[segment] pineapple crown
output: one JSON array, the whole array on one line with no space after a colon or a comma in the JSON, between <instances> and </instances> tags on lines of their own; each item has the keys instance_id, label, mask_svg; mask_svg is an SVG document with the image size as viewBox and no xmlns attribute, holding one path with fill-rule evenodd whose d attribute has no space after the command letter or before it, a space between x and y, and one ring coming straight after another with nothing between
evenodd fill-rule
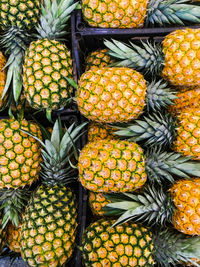
<instances>
[{"instance_id":1,"label":"pineapple crown","mask_svg":"<svg viewBox=\"0 0 200 267\"><path fill-rule=\"evenodd\" d=\"M176 266L181 263L191 263L192 266L200 266L195 260L200 260L200 254L199 256L200 246L200 237L194 237L188 236L177 231L175 229L167 228L159 229L155 228L152 229L153 235L153 241L155 248L155 252L154 257L157 263L161 266L165 267Z\"/></svg>"},{"instance_id":2,"label":"pineapple crown","mask_svg":"<svg viewBox=\"0 0 200 267\"><path fill-rule=\"evenodd\" d=\"M200 21L200 7L196 4L192 4L190 0L150 0L148 6L148 10L147 15L145 21L145 26L147 27L150 25L155 26L153 25L158 25L162 27L168 24L173 24L185 26L185 22L194 23L199 23Z\"/></svg>"},{"instance_id":3,"label":"pineapple crown","mask_svg":"<svg viewBox=\"0 0 200 267\"><path fill-rule=\"evenodd\" d=\"M68 20L70 17L71 12L75 9L78 4L78 2L73 4L73 0L44 0L44 4L41 9L40 24L36 27L38 34L35 36L40 39L45 38L56 40L64 40L63 37L67 33L65 29L67 24L66 24Z\"/></svg>"},{"instance_id":4,"label":"pineapple crown","mask_svg":"<svg viewBox=\"0 0 200 267\"><path fill-rule=\"evenodd\" d=\"M142 142L146 146L154 146L171 147L173 143L176 138L176 121L172 114L165 112L155 112L143 117L139 120L135 120L131 124L121 125L113 125L114 129L115 128L119 130L114 133L131 141Z\"/></svg>"},{"instance_id":5,"label":"pineapple crown","mask_svg":"<svg viewBox=\"0 0 200 267\"><path fill-rule=\"evenodd\" d=\"M106 40L103 42L108 49L108 53L110 56L115 58L115 62L111 65L114 66L129 67L139 71L146 75L150 74L153 76L161 74L164 64L164 55L162 51L162 47L160 43L156 43L142 42L141 40L140 46L136 45L129 41L129 45L122 42L115 40L110 41Z\"/></svg>"},{"instance_id":6,"label":"pineapple crown","mask_svg":"<svg viewBox=\"0 0 200 267\"><path fill-rule=\"evenodd\" d=\"M46 138L44 142L32 135L31 136L40 142L43 147L42 151L41 149L43 159L43 163L41 163L42 169L41 175L44 184L53 185L59 184L64 185L69 183L75 179L75 175L74 171L77 167L70 161L78 158L78 154L75 143L81 137L84 132L85 131L81 132L87 123L83 123L75 128L75 124L73 124L67 129L63 132L62 125L59 118L55 123L50 138Z\"/></svg>"}]
</instances>

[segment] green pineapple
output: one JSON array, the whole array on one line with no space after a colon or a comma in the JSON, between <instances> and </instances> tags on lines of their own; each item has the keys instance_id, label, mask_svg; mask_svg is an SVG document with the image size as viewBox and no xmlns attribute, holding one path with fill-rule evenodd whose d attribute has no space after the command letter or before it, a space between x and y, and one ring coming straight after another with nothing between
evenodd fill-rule
<instances>
[{"instance_id":1,"label":"green pineapple","mask_svg":"<svg viewBox=\"0 0 200 267\"><path fill-rule=\"evenodd\" d=\"M23 259L31 266L55 266L53 267L60 266L70 258L74 248L77 224L77 204L74 192L68 187L66 187L68 183L73 181L75 177L73 166L71 162L73 155L77 155L74 151L74 144L79 137L81 131L86 124L83 124L74 129L74 125L71 125L65 133L63 133L61 124L57 121L54 126L53 131L51 135L51 139L46 139L44 144L41 140L43 147L42 155L44 159L44 161L42 165L43 169L41 174L42 178L42 185L38 187L32 196L26 208L22 223L21 242L22 246L21 250Z\"/></svg>"}]
</instances>

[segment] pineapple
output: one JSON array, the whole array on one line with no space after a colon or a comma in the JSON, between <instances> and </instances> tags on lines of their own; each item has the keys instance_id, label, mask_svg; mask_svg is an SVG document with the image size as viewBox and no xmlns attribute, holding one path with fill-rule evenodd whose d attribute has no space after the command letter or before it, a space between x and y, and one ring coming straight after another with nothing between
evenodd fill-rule
<instances>
[{"instance_id":1,"label":"pineapple","mask_svg":"<svg viewBox=\"0 0 200 267\"><path fill-rule=\"evenodd\" d=\"M4 107L5 103L5 99L2 99L3 92L6 80L6 70L2 68L4 68L6 64L6 59L1 51L0 52L0 110Z\"/></svg>"},{"instance_id":2,"label":"pineapple","mask_svg":"<svg viewBox=\"0 0 200 267\"><path fill-rule=\"evenodd\" d=\"M198 87L196 88L182 91L176 94L177 98L174 101L173 105L172 105L168 108L169 112L171 112L175 115L182 113L183 113L184 110L190 108L199 108L200 96L200 87Z\"/></svg>"},{"instance_id":3,"label":"pineapple","mask_svg":"<svg viewBox=\"0 0 200 267\"><path fill-rule=\"evenodd\" d=\"M111 227L115 220L109 220L101 219L89 225L85 231L82 238L82 244L81 248L83 256L83 260L86 267L105 267L109 266L116 267L125 266L129 267L140 266L150 267L157 263L161 266L175 266L179 261L186 262L194 262L191 258L193 257L200 258L199 251L199 243L200 241L198 237L188 237L167 228L165 229L150 229L134 222L128 222L123 225Z\"/></svg>"},{"instance_id":4,"label":"pineapple","mask_svg":"<svg viewBox=\"0 0 200 267\"><path fill-rule=\"evenodd\" d=\"M11 250L17 253L20 253L21 251L21 226L20 224L18 228L10 223L6 229L7 230L6 235L6 244L9 248Z\"/></svg>"},{"instance_id":5,"label":"pineapple","mask_svg":"<svg viewBox=\"0 0 200 267\"><path fill-rule=\"evenodd\" d=\"M117 0L112 1L110 0L82 0L82 10L83 16L85 20L89 25L93 27L108 28L140 28L144 26L154 25L158 25L163 26L169 24L182 25L186 22L193 23L199 23L199 19L200 7L194 4L192 6L191 1L187 0L168 0L164 1L160 0L149 0L145 1L141 0L125 0L121 1Z\"/></svg>"},{"instance_id":6,"label":"pineapple","mask_svg":"<svg viewBox=\"0 0 200 267\"><path fill-rule=\"evenodd\" d=\"M54 125L50 140L46 139L43 145L42 155L44 159L42 175L42 185L40 185L32 195L26 208L22 223L21 240L21 251L23 259L27 262L29 266L40 266L53 267L60 266L66 262L70 257L74 249L77 224L77 202L74 192L66 185L70 182L75 179L75 174L72 169L72 164L70 161L74 153L72 150L75 142L80 137L80 132L86 124L79 125L75 130L73 124L64 134L62 131L62 127L58 120Z\"/></svg>"},{"instance_id":7,"label":"pineapple","mask_svg":"<svg viewBox=\"0 0 200 267\"><path fill-rule=\"evenodd\" d=\"M104 212L103 208L108 204L111 202L107 199L106 198L102 193L97 193L90 191L89 192L89 205L94 215L101 216L103 216L105 212Z\"/></svg>"},{"instance_id":8,"label":"pineapple","mask_svg":"<svg viewBox=\"0 0 200 267\"><path fill-rule=\"evenodd\" d=\"M90 120L102 123L127 122L138 117L143 112L145 105L145 96L148 104L148 108L155 109L160 109L168 105L172 104L172 101L175 97L174 92L167 88L167 84L161 81L156 82L154 81L147 85L145 79L140 73L129 68L117 67L112 68L108 67L94 71L90 70L82 75L79 81L79 86L77 92L77 104L80 111L84 116Z\"/></svg>"},{"instance_id":9,"label":"pineapple","mask_svg":"<svg viewBox=\"0 0 200 267\"><path fill-rule=\"evenodd\" d=\"M161 187L159 189L153 186L147 188L143 194L125 194L124 196L118 197L117 202L114 194L114 200L112 200L112 194L107 196L111 202L103 209L107 210L106 216L113 213L121 215L114 225L120 224L126 221L134 219L136 221L144 222L147 225L151 226L155 224L159 225L163 225L167 222L171 222L176 229L181 232L188 235L200 235L200 213L199 209L200 201L200 178L195 178L191 179L182 179L174 183L168 192Z\"/></svg>"},{"instance_id":10,"label":"pineapple","mask_svg":"<svg viewBox=\"0 0 200 267\"><path fill-rule=\"evenodd\" d=\"M17 188L32 184L39 177L40 165L41 157L40 146L39 142L32 137L21 131L24 130L36 137L41 139L41 133L39 127L35 123L29 122L24 119L19 121L12 119L1 119L0 122L0 174L1 172L0 181L0 188L10 188L17 189Z\"/></svg>"},{"instance_id":11,"label":"pineapple","mask_svg":"<svg viewBox=\"0 0 200 267\"><path fill-rule=\"evenodd\" d=\"M144 116L143 118L125 126L120 126L115 134L122 136L132 141L141 142L145 145L152 146L164 146L170 147L175 151L182 154L184 156L189 156L196 160L200 160L200 108L189 108L184 110L178 117L177 120L169 113L153 113L150 115Z\"/></svg>"},{"instance_id":12,"label":"pineapple","mask_svg":"<svg viewBox=\"0 0 200 267\"><path fill-rule=\"evenodd\" d=\"M95 51L90 53L86 58L85 61L86 66L85 69L86 71L91 70L97 70L99 68L107 67L108 65L113 63L114 62L108 54L107 56L108 49L99 49Z\"/></svg>"},{"instance_id":13,"label":"pineapple","mask_svg":"<svg viewBox=\"0 0 200 267\"><path fill-rule=\"evenodd\" d=\"M66 46L66 45L60 42L66 33L63 29L70 16L70 14L76 7L77 3L72 4L72 0L59 1L55 0L52 3L48 0L44 0L44 6L43 6L39 24L37 27L37 33L38 40L32 42L26 52L23 70L23 78L25 95L29 103L33 108L46 111L48 119L51 120L51 111L63 108L69 100L71 96L71 88L65 77L72 78L72 65L71 52Z\"/></svg>"},{"instance_id":14,"label":"pineapple","mask_svg":"<svg viewBox=\"0 0 200 267\"><path fill-rule=\"evenodd\" d=\"M100 124L92 122L89 124L88 131L88 141L90 142L98 140L107 139L115 139L119 136L116 136L113 134L115 130L114 128L108 126L103 124Z\"/></svg>"},{"instance_id":15,"label":"pineapple","mask_svg":"<svg viewBox=\"0 0 200 267\"><path fill-rule=\"evenodd\" d=\"M79 177L80 181L84 187L91 191L100 193L115 192L115 193L122 192L131 192L143 186L147 180L147 176L150 181L160 183L164 180L174 181L172 175L173 174L184 177L188 177L192 175L196 176L200 170L200 164L187 158L182 157L176 153L161 152L160 150L147 151L145 156L142 149L137 143L120 140L106 140L99 140L86 144L80 153L78 166L79 170Z\"/></svg>"},{"instance_id":16,"label":"pineapple","mask_svg":"<svg viewBox=\"0 0 200 267\"><path fill-rule=\"evenodd\" d=\"M154 76L159 74L173 85L180 87L192 88L200 85L200 55L199 51L200 45L200 29L192 29L188 28L174 31L165 37L162 45L154 43L141 43L141 47L131 43L129 46L118 41L105 41L105 45L110 49L108 54L120 60L113 65L118 66L131 67L145 73L150 73Z\"/></svg>"},{"instance_id":17,"label":"pineapple","mask_svg":"<svg viewBox=\"0 0 200 267\"><path fill-rule=\"evenodd\" d=\"M3 32L3 36L1 38L1 44L4 48L6 53L9 57L7 62L6 67L8 67L8 73L3 93L4 98L11 86L13 92L9 91L10 97L14 98L14 101L17 102L19 98L22 91L22 66L24 58L25 51L31 40L29 32L34 30L36 24L38 23L40 14L41 6L41 1L35 0L0 0L0 28ZM9 104L10 106L13 100L11 100L9 97Z\"/></svg>"}]
</instances>

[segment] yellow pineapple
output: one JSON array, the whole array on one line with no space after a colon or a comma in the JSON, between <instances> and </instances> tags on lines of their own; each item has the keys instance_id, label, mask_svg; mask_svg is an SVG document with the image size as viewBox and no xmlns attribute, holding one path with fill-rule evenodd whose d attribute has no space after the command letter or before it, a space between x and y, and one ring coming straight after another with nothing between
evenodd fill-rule
<instances>
[{"instance_id":1,"label":"yellow pineapple","mask_svg":"<svg viewBox=\"0 0 200 267\"><path fill-rule=\"evenodd\" d=\"M132 43L129 46L118 41L114 41L112 42L106 41L105 44L109 49L109 53L119 61L114 64L117 66L131 67L145 73L150 73L154 76L159 74L173 85L179 88L184 87L190 89L200 85L200 37L200 28L195 29L188 28L184 29L176 30L166 36L162 44L156 43L142 43L138 46Z\"/></svg>"},{"instance_id":2,"label":"yellow pineapple","mask_svg":"<svg viewBox=\"0 0 200 267\"><path fill-rule=\"evenodd\" d=\"M87 143L80 153L78 166L79 170L79 179L83 186L91 191L100 193L119 192L131 192L143 186L148 178L149 181L154 182L161 183L163 179L172 182L174 182L173 175L189 177L192 175L197 175L200 170L200 166L198 163L187 158L183 158L180 154L174 153L163 152L159 150L147 150L144 155L142 148L134 142L121 140L111 140L106 139L102 140L95 140L97 141Z\"/></svg>"},{"instance_id":3,"label":"yellow pineapple","mask_svg":"<svg viewBox=\"0 0 200 267\"><path fill-rule=\"evenodd\" d=\"M105 212L104 212L103 208L109 203L111 202L105 197L104 196L102 193L97 193L90 191L89 192L89 205L93 213L94 214L98 216L103 216Z\"/></svg>"},{"instance_id":4,"label":"yellow pineapple","mask_svg":"<svg viewBox=\"0 0 200 267\"><path fill-rule=\"evenodd\" d=\"M17 253L20 253L21 251L21 226L20 224L18 228L10 223L6 229L6 244L10 249L11 250Z\"/></svg>"},{"instance_id":5,"label":"yellow pineapple","mask_svg":"<svg viewBox=\"0 0 200 267\"><path fill-rule=\"evenodd\" d=\"M5 68L3 71L3 67L4 68L6 63L6 59L1 51L0 52L0 111L2 107L3 109L3 107L5 103L5 96L3 100L2 98L4 89L6 81L6 72Z\"/></svg>"},{"instance_id":6,"label":"yellow pineapple","mask_svg":"<svg viewBox=\"0 0 200 267\"><path fill-rule=\"evenodd\" d=\"M41 139L41 133L39 127L35 123L29 122L24 119L21 121L17 121L13 119L2 119L0 122L0 171L1 175L0 178L0 188L15 188L22 187L32 184L39 177L40 165L41 157L40 146L39 142L32 137L23 132L22 129L37 137Z\"/></svg>"},{"instance_id":7,"label":"yellow pineapple","mask_svg":"<svg viewBox=\"0 0 200 267\"><path fill-rule=\"evenodd\" d=\"M158 24L156 25L164 26L165 24L169 24L184 25L184 22L189 21L190 25L193 21L195 23L199 22L199 14L198 16L199 9L199 5L191 5L191 1L184 1L184 3L181 2L183 1L175 0L164 1L160 0L155 1L153 0L145 0L147 1L139 0L82 0L82 10L83 16L85 20L89 25L93 27L110 28L140 28L144 26L153 25Z\"/></svg>"},{"instance_id":8,"label":"yellow pineapple","mask_svg":"<svg viewBox=\"0 0 200 267\"><path fill-rule=\"evenodd\" d=\"M90 53L86 58L85 61L86 66L85 69L86 71L91 70L97 70L99 68L107 67L108 65L113 63L114 62L108 54L107 55L108 49L99 49L95 51Z\"/></svg>"},{"instance_id":9,"label":"yellow pineapple","mask_svg":"<svg viewBox=\"0 0 200 267\"><path fill-rule=\"evenodd\" d=\"M118 137L113 134L116 129L113 128L106 125L93 122L92 121L89 125L88 130L88 140L89 142L98 140L107 139L115 139Z\"/></svg>"},{"instance_id":10,"label":"yellow pineapple","mask_svg":"<svg viewBox=\"0 0 200 267\"><path fill-rule=\"evenodd\" d=\"M84 73L80 78L77 93L77 104L80 111L84 116L90 120L102 123L127 122L137 118L141 115L146 104L145 101L146 100L148 108L155 109L160 109L172 103L171 99L174 99L174 92L167 88L167 84L161 81L156 82L154 81L148 84L142 75L138 72L130 68L118 67L106 67L94 71L90 70Z\"/></svg>"}]
</instances>

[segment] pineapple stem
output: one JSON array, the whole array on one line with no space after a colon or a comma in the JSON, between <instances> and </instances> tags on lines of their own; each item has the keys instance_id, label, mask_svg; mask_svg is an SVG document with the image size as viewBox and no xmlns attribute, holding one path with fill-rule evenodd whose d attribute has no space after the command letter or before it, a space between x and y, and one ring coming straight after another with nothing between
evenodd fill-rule
<instances>
[{"instance_id":1,"label":"pineapple stem","mask_svg":"<svg viewBox=\"0 0 200 267\"><path fill-rule=\"evenodd\" d=\"M145 20L145 25L147 28L150 24L152 26L157 25L162 26L162 27L168 24L174 24L184 26L186 21L187 22L200 23L200 6L192 4L190 0L164 0L166 1L160 0L150 0L149 4L148 5L148 9L147 16Z\"/></svg>"},{"instance_id":2,"label":"pineapple stem","mask_svg":"<svg viewBox=\"0 0 200 267\"><path fill-rule=\"evenodd\" d=\"M140 46L135 45L131 42L129 42L130 44L128 45L119 41L115 40L110 41L106 40L104 42L105 46L109 49L108 53L110 56L115 58L115 63L112 64L112 66L118 66L129 67L139 71L147 75L151 74L153 76L162 74L161 73L163 68L164 60L164 53L163 55L161 44L157 43L141 42Z\"/></svg>"}]
</instances>

